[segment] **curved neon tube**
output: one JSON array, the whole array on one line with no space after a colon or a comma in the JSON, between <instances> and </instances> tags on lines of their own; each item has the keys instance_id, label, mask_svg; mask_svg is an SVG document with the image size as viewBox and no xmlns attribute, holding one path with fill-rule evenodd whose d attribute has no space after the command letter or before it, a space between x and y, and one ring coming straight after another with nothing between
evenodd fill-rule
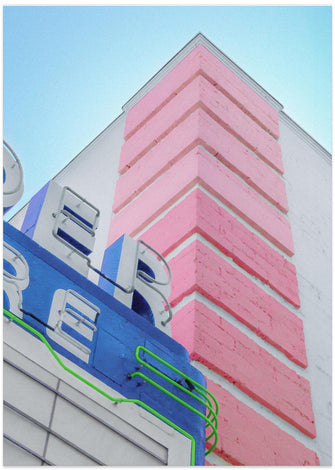
<instances>
[{"instance_id":1,"label":"curved neon tube","mask_svg":"<svg viewBox=\"0 0 335 470\"><path fill-rule=\"evenodd\" d=\"M194 390L205 398L206 401L203 400L197 395L166 375L164 374L154 367L142 360L139 361L139 362L157 375L164 379L187 394L206 406L209 410L208 418L213 415L210 423L214 423L215 428L217 428L218 423L217 416L218 412L217 408L214 412L212 405L209 400L206 394L202 390L198 389L196 385L194 385ZM138 346L136 350L135 356L138 361L139 356L137 352L142 348L145 349L144 347ZM160 361L169 367L172 366L161 358L160 357ZM130 377L133 377L139 374L137 372L130 374ZM213 427L208 421L206 427L210 426ZM191 380L191 378L187 376L184 376L188 378L185 380ZM150 351L151 355L155 354ZM178 374L182 374L180 370ZM189 404L185 404L186 408ZM198 386L202 386L199 383Z\"/></svg>"},{"instance_id":2,"label":"curved neon tube","mask_svg":"<svg viewBox=\"0 0 335 470\"><path fill-rule=\"evenodd\" d=\"M139 357L140 350L141 350L148 354L178 374L204 392L211 397L215 405L215 414L218 414L219 409L217 400L216 400L215 396L204 387L193 379L189 377L185 374L169 363L154 353L143 346L139 345L136 349L135 354L136 360L144 366L156 372L156 369Z\"/></svg>"},{"instance_id":3,"label":"curved neon tube","mask_svg":"<svg viewBox=\"0 0 335 470\"><path fill-rule=\"evenodd\" d=\"M193 397L207 406L209 410L209 413L207 417L191 406L177 397L143 374L139 372L131 373L131 377L136 376L142 376L143 379L146 380L164 393L170 396L203 418L207 422L206 427L211 426L213 432L206 438L206 442L215 435L214 443L208 451L204 454L207 455L213 451L216 446L218 438L217 433L217 428L218 422L217 417L219 409L217 401L214 395L209 392L206 388L182 372L154 353L143 346L140 345L136 347L135 356L138 362L153 372ZM140 358L139 354L141 350L145 352L194 385L196 391L200 394L207 400L208 404L206 405L206 403L194 394L181 385L174 381L154 367ZM215 406L215 412L213 409L211 404L208 399L207 394L211 397ZM210 420L208 419L213 414L213 418Z\"/></svg>"},{"instance_id":4,"label":"curved neon tube","mask_svg":"<svg viewBox=\"0 0 335 470\"><path fill-rule=\"evenodd\" d=\"M207 455L212 452L212 451L216 446L218 438L216 429L211 421L203 414L196 409L163 387L156 382L151 379L144 374L140 372L136 372L131 375L132 377L137 376L142 378L161 391L172 398L179 403L188 408L188 409L196 414L206 421L212 428L213 432L215 435L214 443L212 445L210 449L205 452L205 455Z\"/></svg>"}]
</instances>

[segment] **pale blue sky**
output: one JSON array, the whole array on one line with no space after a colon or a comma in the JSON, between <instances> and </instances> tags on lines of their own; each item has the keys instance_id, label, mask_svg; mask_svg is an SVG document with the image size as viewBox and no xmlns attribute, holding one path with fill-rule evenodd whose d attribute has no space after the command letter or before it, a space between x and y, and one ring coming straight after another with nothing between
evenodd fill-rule
<instances>
[{"instance_id":1,"label":"pale blue sky","mask_svg":"<svg viewBox=\"0 0 335 470\"><path fill-rule=\"evenodd\" d=\"M284 105L284 111L330 152L332 130L331 117L331 7L295 6L141 6L63 7L39 6L34 7L4 7L4 47L3 51L4 69L4 137L17 153L22 163L25 177L25 193L16 208L22 207L40 187L51 178L99 133L120 114L122 105L176 53L200 31L280 102Z\"/></svg>"}]
</instances>

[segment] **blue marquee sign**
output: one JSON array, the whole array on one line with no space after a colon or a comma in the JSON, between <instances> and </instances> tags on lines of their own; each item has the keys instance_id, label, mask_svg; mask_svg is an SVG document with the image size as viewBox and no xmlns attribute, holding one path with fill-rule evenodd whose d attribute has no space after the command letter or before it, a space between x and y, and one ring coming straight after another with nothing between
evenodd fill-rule
<instances>
[{"instance_id":1,"label":"blue marquee sign","mask_svg":"<svg viewBox=\"0 0 335 470\"><path fill-rule=\"evenodd\" d=\"M4 227L4 307L26 322L45 336L53 349L98 379L128 398L136 398L143 401L160 413L194 436L197 442L195 464L204 466L205 421L198 415L192 412L153 386L150 382L136 376L130 379L130 375L139 369L139 363L134 354L139 346L154 353L151 355L142 350L142 360L159 370L162 375L169 377L170 381L163 380L148 369L146 375L158 383L164 383L164 387L170 392L180 397L202 413L206 410L201 403L172 385L177 383L191 390L190 385L186 379L154 358L155 354L192 379L205 387L205 380L202 374L189 364L189 357L185 348L112 295L93 283L21 232L6 223Z\"/></svg>"}]
</instances>

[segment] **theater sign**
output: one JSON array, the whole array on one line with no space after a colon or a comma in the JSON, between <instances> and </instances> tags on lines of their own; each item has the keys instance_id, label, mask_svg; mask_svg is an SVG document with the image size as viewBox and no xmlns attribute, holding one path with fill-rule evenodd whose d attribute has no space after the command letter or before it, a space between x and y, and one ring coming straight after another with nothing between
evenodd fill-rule
<instances>
[{"instance_id":1,"label":"theater sign","mask_svg":"<svg viewBox=\"0 0 335 470\"><path fill-rule=\"evenodd\" d=\"M210 443L215 439L217 423L215 398L206 391L206 382L202 374L190 364L187 350L169 336L172 313L168 300L170 289L171 272L165 260L154 250L143 242L124 235L106 250L101 267L94 266L90 256L94 250L95 236L99 223L99 210L70 188L60 186L51 180L29 203L20 232L6 222L4 228L4 314L8 322L28 333L36 340L44 344L43 355L53 355L69 374L100 393L99 383L108 387L107 395L111 401L136 404L135 409L153 416L174 432L175 443L181 439L186 444L187 458L181 457L180 464L204 464L206 429L210 429ZM96 285L87 276L92 269L99 279ZM140 418L133 415L129 422L138 423ZM166 465L176 461L166 459Z\"/></svg>"}]
</instances>

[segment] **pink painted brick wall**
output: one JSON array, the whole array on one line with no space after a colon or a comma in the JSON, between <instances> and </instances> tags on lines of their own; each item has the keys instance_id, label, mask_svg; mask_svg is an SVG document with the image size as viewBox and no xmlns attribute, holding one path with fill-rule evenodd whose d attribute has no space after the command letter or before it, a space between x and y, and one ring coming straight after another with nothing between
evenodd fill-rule
<instances>
[{"instance_id":1,"label":"pink painted brick wall","mask_svg":"<svg viewBox=\"0 0 335 470\"><path fill-rule=\"evenodd\" d=\"M239 78L226 66L209 52L206 48L201 45L194 49L165 76L161 80L156 86L152 89L137 103L128 111L125 133L125 138L127 139L152 116L156 113L165 105L184 87L196 76L200 74L204 76L222 92L226 94L231 100L260 125L278 139L279 133L278 114L269 104Z\"/></svg>"},{"instance_id":2,"label":"pink painted brick wall","mask_svg":"<svg viewBox=\"0 0 335 470\"><path fill-rule=\"evenodd\" d=\"M182 195L198 183L214 195L273 243L290 256L294 253L292 234L289 222L284 215L266 201L251 188L226 167L201 148L197 147L189 152L186 156L167 171L136 199L112 219L108 240L108 246L115 240L124 233L134 236L166 209L170 206Z\"/></svg>"},{"instance_id":3,"label":"pink painted brick wall","mask_svg":"<svg viewBox=\"0 0 335 470\"><path fill-rule=\"evenodd\" d=\"M200 189L196 189L139 237L165 256L168 254L194 233L200 234L249 273L259 278L296 307L300 306L298 286L295 266L287 260L276 250L251 231Z\"/></svg>"},{"instance_id":4,"label":"pink painted brick wall","mask_svg":"<svg viewBox=\"0 0 335 470\"><path fill-rule=\"evenodd\" d=\"M118 180L113 208L116 213L127 203L179 159L183 157L190 150L198 145L202 145L211 153L242 178L253 188L284 212L288 210L285 184L284 180L265 163L213 119L202 109L197 109L169 133L165 138L160 141L140 159L135 162Z\"/></svg>"},{"instance_id":5,"label":"pink painted brick wall","mask_svg":"<svg viewBox=\"0 0 335 470\"><path fill-rule=\"evenodd\" d=\"M200 302L192 301L173 315L172 328L172 336L189 350L190 358L205 365L232 383L252 398L265 406L305 434L313 438L316 434L309 382L289 368L228 322Z\"/></svg>"},{"instance_id":6,"label":"pink painted brick wall","mask_svg":"<svg viewBox=\"0 0 335 470\"><path fill-rule=\"evenodd\" d=\"M235 465L260 466L315 466L320 465L317 454L303 445L293 437L240 401L219 385L207 379L207 385L210 392L214 394L219 404L218 437L218 444L214 452L227 461Z\"/></svg>"},{"instance_id":7,"label":"pink painted brick wall","mask_svg":"<svg viewBox=\"0 0 335 470\"><path fill-rule=\"evenodd\" d=\"M302 320L284 306L225 260L197 239L185 248L169 262L172 273L171 293L169 300L172 306L176 306L182 299L193 292L198 292L232 315L251 329L259 336L280 350L292 361L303 367L307 366Z\"/></svg>"},{"instance_id":8,"label":"pink painted brick wall","mask_svg":"<svg viewBox=\"0 0 335 470\"><path fill-rule=\"evenodd\" d=\"M294 305L300 305L295 268L276 248L292 257L294 250L290 224L285 215L288 209L284 180L278 173L283 173L280 144L275 140L279 135L278 112L203 46L197 46L128 111L119 169L122 174L117 185L113 209L116 214L111 222L108 245L125 232L134 237L165 211L170 210L140 237L166 255L194 233L199 233L237 264L232 264L198 240L185 247L172 261L173 281L170 302L174 305L191 292L198 292L232 315L299 365L307 367L302 320L246 276L241 269L257 277ZM235 384L246 393L310 436L315 435L309 383L267 352L248 337L201 303L194 300L179 310L172 321L173 334L187 345L194 359L202 362ZM209 379L208 388L218 397L220 406L218 455L236 465L319 465L318 456ZM215 201L215 197L244 220L243 224ZM251 231L248 224L274 244L276 249ZM193 189L192 193L172 207L186 192ZM209 197L201 188L210 192Z\"/></svg>"},{"instance_id":9,"label":"pink painted brick wall","mask_svg":"<svg viewBox=\"0 0 335 470\"><path fill-rule=\"evenodd\" d=\"M202 76L198 76L184 88L156 114L148 121L133 135L122 146L119 169L120 173L124 172L163 138L195 109L201 107L207 111L213 119L217 121L226 129L240 140L271 166L282 174L283 170L280 146L277 141L273 138L214 86Z\"/></svg>"}]
</instances>

